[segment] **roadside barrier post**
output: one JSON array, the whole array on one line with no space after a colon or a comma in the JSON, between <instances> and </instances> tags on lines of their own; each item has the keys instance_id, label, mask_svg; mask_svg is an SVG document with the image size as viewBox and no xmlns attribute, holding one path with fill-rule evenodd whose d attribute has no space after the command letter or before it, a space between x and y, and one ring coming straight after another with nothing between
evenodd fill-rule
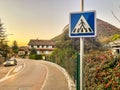
<instances>
[{"instance_id":1,"label":"roadside barrier post","mask_svg":"<svg viewBox=\"0 0 120 90\"><path fill-rule=\"evenodd\" d=\"M76 86L76 90L80 90L80 55L81 54L77 53L77 81Z\"/></svg>"}]
</instances>

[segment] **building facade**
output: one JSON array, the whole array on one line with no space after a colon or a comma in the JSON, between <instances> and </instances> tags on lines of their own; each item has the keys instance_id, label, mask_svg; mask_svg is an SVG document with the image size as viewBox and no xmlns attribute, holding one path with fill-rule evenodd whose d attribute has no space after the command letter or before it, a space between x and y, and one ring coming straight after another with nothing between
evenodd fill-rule
<instances>
[{"instance_id":1,"label":"building facade","mask_svg":"<svg viewBox=\"0 0 120 90\"><path fill-rule=\"evenodd\" d=\"M35 39L31 39L28 44L28 45L30 52L32 48L36 49L38 55L39 54L51 54L55 48L55 42L51 40L43 40Z\"/></svg>"},{"instance_id":2,"label":"building facade","mask_svg":"<svg viewBox=\"0 0 120 90\"><path fill-rule=\"evenodd\" d=\"M113 55L117 55L120 54L120 39L117 40L109 43L109 44L111 48L112 53Z\"/></svg>"},{"instance_id":3,"label":"building facade","mask_svg":"<svg viewBox=\"0 0 120 90\"><path fill-rule=\"evenodd\" d=\"M29 52L29 50L27 46L20 46L18 51L18 55L27 55Z\"/></svg>"}]
</instances>

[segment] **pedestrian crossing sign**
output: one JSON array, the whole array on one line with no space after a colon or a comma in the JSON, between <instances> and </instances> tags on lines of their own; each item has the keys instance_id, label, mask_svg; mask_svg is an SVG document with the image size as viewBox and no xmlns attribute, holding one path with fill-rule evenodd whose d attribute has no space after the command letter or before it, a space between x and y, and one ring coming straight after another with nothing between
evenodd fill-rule
<instances>
[{"instance_id":1,"label":"pedestrian crossing sign","mask_svg":"<svg viewBox=\"0 0 120 90\"><path fill-rule=\"evenodd\" d=\"M84 12L74 13L70 13L70 23L69 26L70 24L69 36L72 37L95 37L96 35L96 12L94 11L90 11L88 12Z\"/></svg>"}]
</instances>

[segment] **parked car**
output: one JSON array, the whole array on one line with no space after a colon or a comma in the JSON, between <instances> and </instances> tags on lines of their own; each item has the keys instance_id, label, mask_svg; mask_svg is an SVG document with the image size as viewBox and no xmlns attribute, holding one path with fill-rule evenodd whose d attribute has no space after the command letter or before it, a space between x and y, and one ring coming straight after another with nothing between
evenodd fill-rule
<instances>
[{"instance_id":1,"label":"parked car","mask_svg":"<svg viewBox=\"0 0 120 90\"><path fill-rule=\"evenodd\" d=\"M4 62L4 66L10 66L17 65L17 60L15 59L10 59Z\"/></svg>"}]
</instances>

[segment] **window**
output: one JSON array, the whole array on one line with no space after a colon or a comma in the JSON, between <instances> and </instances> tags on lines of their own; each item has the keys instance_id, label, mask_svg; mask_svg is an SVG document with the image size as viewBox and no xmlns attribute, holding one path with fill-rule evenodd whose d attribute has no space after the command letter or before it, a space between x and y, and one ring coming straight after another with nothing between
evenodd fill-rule
<instances>
[{"instance_id":1,"label":"window","mask_svg":"<svg viewBox=\"0 0 120 90\"><path fill-rule=\"evenodd\" d=\"M42 48L42 46L38 46L41 48Z\"/></svg>"},{"instance_id":2,"label":"window","mask_svg":"<svg viewBox=\"0 0 120 90\"><path fill-rule=\"evenodd\" d=\"M37 45L37 48L39 48L39 45Z\"/></svg>"},{"instance_id":3,"label":"window","mask_svg":"<svg viewBox=\"0 0 120 90\"><path fill-rule=\"evenodd\" d=\"M45 54L49 54L49 51L46 51Z\"/></svg>"},{"instance_id":4,"label":"window","mask_svg":"<svg viewBox=\"0 0 120 90\"><path fill-rule=\"evenodd\" d=\"M46 48L46 46L42 47L45 48Z\"/></svg>"},{"instance_id":5,"label":"window","mask_svg":"<svg viewBox=\"0 0 120 90\"><path fill-rule=\"evenodd\" d=\"M120 50L118 49L116 49L116 53L119 54L120 54Z\"/></svg>"},{"instance_id":6,"label":"window","mask_svg":"<svg viewBox=\"0 0 120 90\"><path fill-rule=\"evenodd\" d=\"M48 46L48 48L52 48L52 46Z\"/></svg>"},{"instance_id":7,"label":"window","mask_svg":"<svg viewBox=\"0 0 120 90\"><path fill-rule=\"evenodd\" d=\"M30 46L33 48L33 45Z\"/></svg>"},{"instance_id":8,"label":"window","mask_svg":"<svg viewBox=\"0 0 120 90\"><path fill-rule=\"evenodd\" d=\"M40 53L40 51L37 51L38 56Z\"/></svg>"}]
</instances>

